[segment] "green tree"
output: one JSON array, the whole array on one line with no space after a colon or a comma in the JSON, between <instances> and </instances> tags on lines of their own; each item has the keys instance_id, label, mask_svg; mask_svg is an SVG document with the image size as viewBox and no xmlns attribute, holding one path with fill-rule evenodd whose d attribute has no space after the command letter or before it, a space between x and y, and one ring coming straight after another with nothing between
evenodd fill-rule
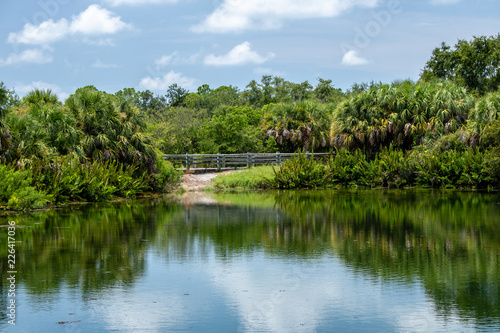
<instances>
[{"instance_id":1,"label":"green tree","mask_svg":"<svg viewBox=\"0 0 500 333\"><path fill-rule=\"evenodd\" d=\"M484 129L488 124L492 124L495 120L500 119L500 91L490 93L479 99L476 103L474 107L469 114L468 118L467 127L470 143L473 147L477 145L482 133Z\"/></svg>"},{"instance_id":2,"label":"green tree","mask_svg":"<svg viewBox=\"0 0 500 333\"><path fill-rule=\"evenodd\" d=\"M316 103L308 102L295 102L297 103L279 104L270 104L263 108L263 120L262 129L268 137L274 137L278 144L288 150L295 150L302 147L305 151L319 147L326 147L328 140L329 113L327 109Z\"/></svg>"},{"instance_id":3,"label":"green tree","mask_svg":"<svg viewBox=\"0 0 500 333\"><path fill-rule=\"evenodd\" d=\"M363 148L370 152L377 151L380 146L387 146L392 143L394 147L408 149L419 143L421 138L427 134L437 136L458 130L464 123L469 110L474 106L474 98L467 93L466 89L449 82L421 82L416 84L410 81L395 82L391 85L373 85L366 91L353 96L338 106L334 112L330 132L330 136L336 147Z\"/></svg>"},{"instance_id":4,"label":"green tree","mask_svg":"<svg viewBox=\"0 0 500 333\"><path fill-rule=\"evenodd\" d=\"M136 106L130 101L98 91L91 87L85 87L78 90L66 100L65 107L72 113L76 120L78 129L83 133L79 144L86 158L101 161L115 160L125 165L139 164L145 166L150 173L154 172L156 155L150 141L143 132L145 126L144 117Z\"/></svg>"},{"instance_id":5,"label":"green tree","mask_svg":"<svg viewBox=\"0 0 500 333\"><path fill-rule=\"evenodd\" d=\"M58 154L67 154L72 151L77 152L77 145L80 137L80 133L76 127L76 123L73 115L63 109L62 105L57 96L50 90L42 90L36 89L29 92L21 101L19 106L14 108L8 119L13 138L12 143L12 150L7 154L10 161L21 159L26 159L32 161L33 159L48 160Z\"/></svg>"},{"instance_id":6,"label":"green tree","mask_svg":"<svg viewBox=\"0 0 500 333\"><path fill-rule=\"evenodd\" d=\"M5 154L12 146L12 137L10 131L7 126L5 122L5 118L8 111L11 105L10 104L11 96L13 93L8 90L5 86L3 82L0 82L0 161L5 162Z\"/></svg>"},{"instance_id":7,"label":"green tree","mask_svg":"<svg viewBox=\"0 0 500 333\"><path fill-rule=\"evenodd\" d=\"M217 109L210 120L204 124L200 134L202 134L199 143L201 152L206 153L234 153L257 152L262 151L264 135L259 129L257 124L260 119L258 112L249 107L229 106L224 106Z\"/></svg>"},{"instance_id":8,"label":"green tree","mask_svg":"<svg viewBox=\"0 0 500 333\"><path fill-rule=\"evenodd\" d=\"M314 95L317 99L323 103L336 102L340 101L344 98L344 94L342 93L341 89L336 89L332 84L332 80L327 80L320 78L318 78L319 83L317 85L314 90Z\"/></svg>"},{"instance_id":9,"label":"green tree","mask_svg":"<svg viewBox=\"0 0 500 333\"><path fill-rule=\"evenodd\" d=\"M310 99L310 98L312 94L312 86L307 80L303 82L298 84L294 83L291 83L291 97L293 101L304 101Z\"/></svg>"},{"instance_id":10,"label":"green tree","mask_svg":"<svg viewBox=\"0 0 500 333\"><path fill-rule=\"evenodd\" d=\"M470 90L482 95L490 91L494 91L498 89L500 85L500 33L496 36L486 37L487 36L474 37L472 41L459 40L454 49L443 42L439 48L434 49L431 57L427 62L421 74L422 79L428 81L436 78L441 79L452 80Z\"/></svg>"},{"instance_id":11,"label":"green tree","mask_svg":"<svg viewBox=\"0 0 500 333\"><path fill-rule=\"evenodd\" d=\"M185 97L189 92L188 90L181 87L178 84L174 83L169 86L167 91L166 96L169 102L169 106L172 107L179 106L183 105Z\"/></svg>"}]
</instances>

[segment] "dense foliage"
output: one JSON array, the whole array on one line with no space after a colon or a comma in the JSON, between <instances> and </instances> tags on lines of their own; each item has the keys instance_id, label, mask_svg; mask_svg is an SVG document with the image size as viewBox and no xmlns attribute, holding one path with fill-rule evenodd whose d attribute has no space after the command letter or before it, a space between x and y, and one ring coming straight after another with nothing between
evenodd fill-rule
<instances>
[{"instance_id":1,"label":"dense foliage","mask_svg":"<svg viewBox=\"0 0 500 333\"><path fill-rule=\"evenodd\" d=\"M241 92L237 87L223 86L213 89L205 84L190 92L176 84L171 84L163 96L127 87L111 95L92 86L78 89L62 103L50 90L33 90L21 99L0 82L0 161L3 165L4 182L0 203L9 208L38 207L50 202L107 200L114 197L133 197L140 193L168 191L179 178L172 166L161 158L161 154L210 153L281 152L312 151L336 152L336 156L327 163L305 159L301 154L281 167L270 180L250 181L267 187L288 188L341 186L396 187L414 186L484 188L498 188L500 184L500 35L496 37L478 37L471 41L460 41L453 50L444 44L435 50L426 65L418 82L400 81L389 84L371 82L355 84L345 93L333 86L331 80L319 78L315 87L308 82L294 83L279 77L264 75L259 83L253 79ZM13 201L21 190L26 191L26 203Z\"/></svg>"},{"instance_id":2,"label":"dense foliage","mask_svg":"<svg viewBox=\"0 0 500 333\"><path fill-rule=\"evenodd\" d=\"M475 37L472 41L459 40L453 49L443 42L439 48L434 49L431 58L427 63L422 73L422 79L427 80L431 80L435 78L449 80L453 81L471 91L482 95L488 92L495 91L500 87L500 33L496 36L487 37L485 36Z\"/></svg>"},{"instance_id":3,"label":"dense foliage","mask_svg":"<svg viewBox=\"0 0 500 333\"><path fill-rule=\"evenodd\" d=\"M12 93L3 88L2 83L0 124L2 169L2 189L0 195L0 204L11 209L41 208L50 203L58 203L70 201L105 201L116 197L129 198L149 192L161 192L169 190L178 179L178 175L171 165L159 157L149 137L144 131L146 125L144 114L136 105L127 98L122 98L102 92L91 86L79 89L63 103L49 90L33 90L20 100L10 97Z\"/></svg>"}]
</instances>

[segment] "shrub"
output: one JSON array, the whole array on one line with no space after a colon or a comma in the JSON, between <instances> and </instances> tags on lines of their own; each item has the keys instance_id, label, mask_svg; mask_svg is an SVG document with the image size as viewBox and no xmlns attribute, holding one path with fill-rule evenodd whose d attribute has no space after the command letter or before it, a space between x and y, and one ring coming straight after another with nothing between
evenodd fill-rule
<instances>
[{"instance_id":1,"label":"shrub","mask_svg":"<svg viewBox=\"0 0 500 333\"><path fill-rule=\"evenodd\" d=\"M29 171L17 171L12 167L5 165L0 165L0 179L2 180L0 183L0 202L7 203L6 208L11 209L21 210L35 208L44 208L49 202L51 197L42 191L37 191L31 184L32 179L29 175Z\"/></svg>"},{"instance_id":2,"label":"shrub","mask_svg":"<svg viewBox=\"0 0 500 333\"><path fill-rule=\"evenodd\" d=\"M314 160L314 154L309 156L305 153L300 151L290 159L284 162L278 170L274 169L275 177L269 180L268 185L269 187L282 189L311 188L326 187L331 183L332 172L323 162Z\"/></svg>"},{"instance_id":3,"label":"shrub","mask_svg":"<svg viewBox=\"0 0 500 333\"><path fill-rule=\"evenodd\" d=\"M151 178L150 185L153 191L160 192L166 192L169 190L179 182L181 178L181 172L175 170L173 165L169 162L164 160L161 154L157 153L156 162L156 171Z\"/></svg>"}]
</instances>

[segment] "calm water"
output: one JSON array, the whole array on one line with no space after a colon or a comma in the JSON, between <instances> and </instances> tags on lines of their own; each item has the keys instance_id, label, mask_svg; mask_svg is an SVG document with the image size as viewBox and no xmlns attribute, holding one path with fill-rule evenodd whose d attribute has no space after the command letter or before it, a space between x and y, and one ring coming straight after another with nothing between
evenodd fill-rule
<instances>
[{"instance_id":1,"label":"calm water","mask_svg":"<svg viewBox=\"0 0 500 333\"><path fill-rule=\"evenodd\" d=\"M0 226L11 220L26 227L16 229L16 327L9 325L6 310L8 303L7 229L0 228L1 300L0 331L17 332L286 332L500 332L500 196L491 194L421 191L396 192L368 191L357 192L313 191L226 194L200 198L192 194L182 199L171 198L102 205L78 206L26 215L0 217Z\"/></svg>"}]
</instances>

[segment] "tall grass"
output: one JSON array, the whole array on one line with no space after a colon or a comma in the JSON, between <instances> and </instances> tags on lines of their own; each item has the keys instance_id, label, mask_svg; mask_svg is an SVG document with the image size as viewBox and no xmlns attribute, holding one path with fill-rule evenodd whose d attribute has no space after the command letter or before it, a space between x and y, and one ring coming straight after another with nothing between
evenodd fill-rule
<instances>
[{"instance_id":1,"label":"tall grass","mask_svg":"<svg viewBox=\"0 0 500 333\"><path fill-rule=\"evenodd\" d=\"M267 187L266 182L274 177L274 172L272 166L258 166L253 168L237 171L232 172L228 174L220 175L216 177L211 187L213 189L221 190L234 189L257 189Z\"/></svg>"}]
</instances>

